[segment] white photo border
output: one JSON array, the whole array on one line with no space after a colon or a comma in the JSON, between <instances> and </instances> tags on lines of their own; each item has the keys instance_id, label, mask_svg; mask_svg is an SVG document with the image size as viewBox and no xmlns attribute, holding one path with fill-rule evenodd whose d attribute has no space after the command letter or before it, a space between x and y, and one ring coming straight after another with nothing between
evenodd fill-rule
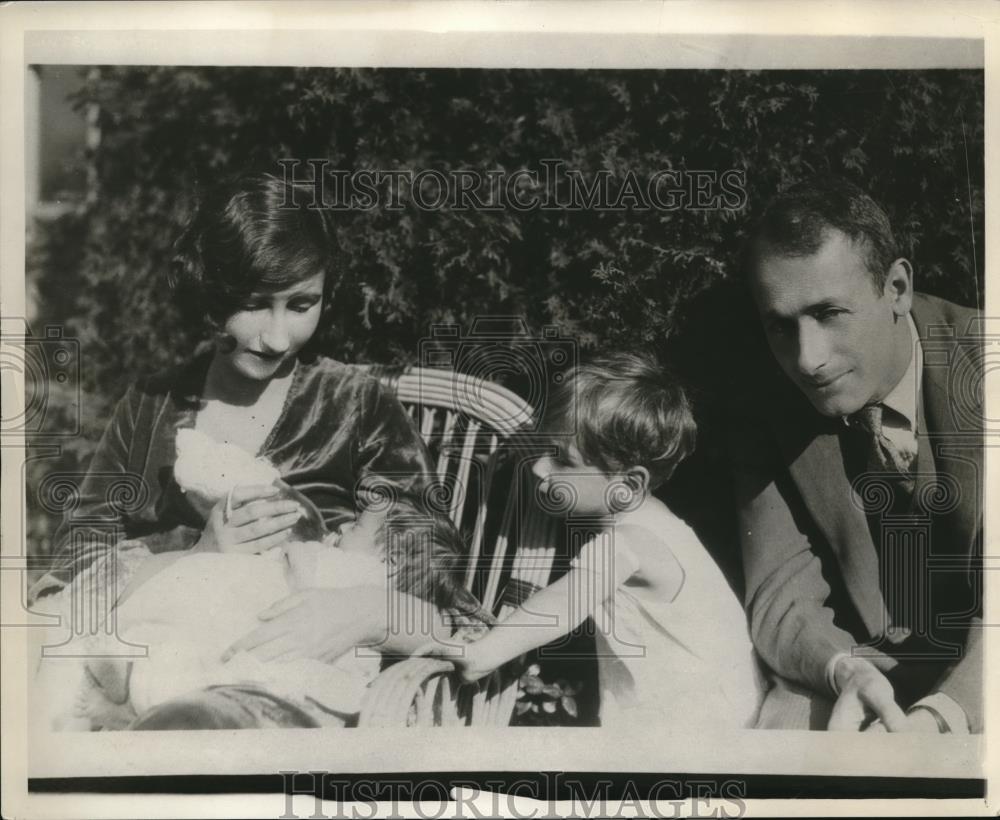
<instances>
[{"instance_id":1,"label":"white photo border","mask_svg":"<svg viewBox=\"0 0 1000 820\"><path fill-rule=\"evenodd\" d=\"M0 161L0 260L4 316L24 316L24 86L28 64L96 64L535 67L540 68L983 68L986 72L986 176L992 182L998 163L996 70L1000 9L990 3L887 3L710 3L347 3L98 3L28 4L0 9L0 86L3 157ZM25 715L24 630L5 629L2 636L4 814L24 817L10 808L32 806L30 816L88 815L77 799L69 811L60 796L26 794L26 777L99 777L202 774L261 774L279 771L396 772L533 770L730 773L862 777L988 778L987 801L936 801L934 811L981 814L997 812L997 713L995 697L987 703L987 731L983 736L935 738L933 747L913 738L754 732L664 740L610 737L596 729L477 730L472 744L466 730L400 731L362 730L336 736L314 730L282 730L247 732L64 735L28 739ZM21 556L19 515L23 516L22 449L3 447L3 556ZM748 801L748 813L778 811L787 815L849 812L854 801ZM233 814L284 811L280 796L240 797ZM123 817L165 812L162 796L131 796ZM864 812L925 813L926 802L901 800L885 804L866 801ZM996 573L986 572L986 623L1000 624ZM0 572L5 609L20 600L20 572ZM986 185L986 236L997 236L997 186ZM995 512L985 503L985 554L996 563ZM205 804L173 797L167 815L201 814ZM987 631L987 680L996 679L997 638ZM986 316L998 310L996 276L986 275ZM996 485L999 460L987 446L987 499ZM119 811L110 797L94 797L94 809L109 817ZM986 271L997 269L1000 254L995 242L986 244ZM996 389L986 395L986 417L998 416Z\"/></svg>"}]
</instances>

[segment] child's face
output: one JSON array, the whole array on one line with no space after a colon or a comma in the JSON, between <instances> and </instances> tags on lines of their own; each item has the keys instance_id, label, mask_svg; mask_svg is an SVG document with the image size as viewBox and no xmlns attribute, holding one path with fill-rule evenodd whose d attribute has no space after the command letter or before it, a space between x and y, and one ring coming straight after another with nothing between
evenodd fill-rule
<instances>
[{"instance_id":1,"label":"child's face","mask_svg":"<svg viewBox=\"0 0 1000 820\"><path fill-rule=\"evenodd\" d=\"M576 444L565 446L561 455L540 457L533 467L533 473L541 479L539 490L550 497L553 504L561 511L578 515L608 515L615 511L614 499L617 489L621 487L623 476L619 474L606 474L596 466L585 464Z\"/></svg>"}]
</instances>

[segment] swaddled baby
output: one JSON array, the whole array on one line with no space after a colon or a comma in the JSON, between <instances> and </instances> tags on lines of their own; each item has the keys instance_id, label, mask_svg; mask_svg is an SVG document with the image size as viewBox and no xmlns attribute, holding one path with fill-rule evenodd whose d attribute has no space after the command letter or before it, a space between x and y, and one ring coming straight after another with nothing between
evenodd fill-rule
<instances>
[{"instance_id":1,"label":"swaddled baby","mask_svg":"<svg viewBox=\"0 0 1000 820\"><path fill-rule=\"evenodd\" d=\"M308 587L342 588L362 585L386 589L388 583L443 606L454 606L465 594L459 582L462 541L449 520L429 513L413 500L402 501L379 513L369 509L335 535L326 535L318 512L305 497L283 484L272 466L230 445L219 445L196 431L178 431L178 456L175 476L183 489L209 508L238 484L278 482L303 504L304 516L292 535L312 536L311 540L292 541L259 556L234 553L195 553L183 556L139 585L117 608L117 634L127 642L148 647L148 657L131 661L96 657L87 659L85 679L75 703L76 714L89 720L90 728L123 728L148 708L210 685L249 683L296 702L311 698L330 713L349 715L358 712L364 689L379 671L379 657L371 650L349 651L332 663L310 659L264 662L247 653L238 653L223 664L220 657L228 647L260 625L258 614L295 591ZM398 538L403 549L389 550L389 532L404 527L424 531L429 539Z\"/></svg>"},{"instance_id":2,"label":"swaddled baby","mask_svg":"<svg viewBox=\"0 0 1000 820\"><path fill-rule=\"evenodd\" d=\"M91 658L86 662L87 678L76 704L77 714L90 718L92 728L122 728L148 709L189 692L209 686L227 684L256 684L279 696L298 702L310 697L331 713L356 714L365 688L379 671L378 655L369 650L349 651L332 663L303 658L285 662L262 662L242 651L223 663L221 657L228 647L260 625L258 614L295 591L308 587L341 588L360 585L386 588L388 572L381 555L385 518L377 514L362 514L356 525L345 527L335 545L300 541L258 556L235 553L198 553L182 557L146 581L117 608L118 635L127 642L148 647L148 657L129 661L112 658Z\"/></svg>"}]
</instances>

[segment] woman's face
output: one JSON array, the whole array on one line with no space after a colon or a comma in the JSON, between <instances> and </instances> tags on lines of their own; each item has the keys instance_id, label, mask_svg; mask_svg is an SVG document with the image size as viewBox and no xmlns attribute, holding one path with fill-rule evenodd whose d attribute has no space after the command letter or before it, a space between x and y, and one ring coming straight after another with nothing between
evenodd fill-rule
<instances>
[{"instance_id":1,"label":"woman's face","mask_svg":"<svg viewBox=\"0 0 1000 820\"><path fill-rule=\"evenodd\" d=\"M322 312L324 277L322 272L280 291L252 295L243 307L229 317L224 326L226 337L218 352L232 369L247 379L266 380L286 370L302 347L310 340L316 330Z\"/></svg>"}]
</instances>

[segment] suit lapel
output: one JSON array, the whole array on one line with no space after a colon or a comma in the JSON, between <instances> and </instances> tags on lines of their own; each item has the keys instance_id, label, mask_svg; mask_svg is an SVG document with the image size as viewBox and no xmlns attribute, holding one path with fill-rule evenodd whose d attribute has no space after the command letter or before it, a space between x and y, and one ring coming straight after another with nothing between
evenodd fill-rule
<instances>
[{"instance_id":1,"label":"suit lapel","mask_svg":"<svg viewBox=\"0 0 1000 820\"><path fill-rule=\"evenodd\" d=\"M977 387L982 384L982 378L979 340L969 335L974 329L955 325L929 300L914 298L913 313L924 355L921 396L924 415L919 432L917 499L922 487L926 497L935 494L927 486L937 472L954 480L955 485L944 490L959 494L954 508L942 516L947 518L950 537L944 542L936 540L937 553L942 546L948 552L966 553L977 536L981 522L983 460L982 435L982 396Z\"/></svg>"},{"instance_id":2,"label":"suit lapel","mask_svg":"<svg viewBox=\"0 0 1000 820\"><path fill-rule=\"evenodd\" d=\"M948 551L967 552L981 527L982 426L982 399L975 390L967 391L959 410L954 407L950 385L964 372L968 384L982 384L977 377L974 340L967 346L958 343L969 328L951 326L935 302L917 295L912 310L923 348L921 403L922 419L919 426L916 498L934 496L930 485L939 471L957 480L958 505L948 513L948 543L938 545ZM796 390L796 413L791 417L776 411L773 425L792 478L811 517L832 548L849 593L871 635L878 635L889 620L880 590L878 560L866 517L845 473L839 428L804 406ZM929 334L929 327L946 328L946 332Z\"/></svg>"},{"instance_id":3,"label":"suit lapel","mask_svg":"<svg viewBox=\"0 0 1000 820\"><path fill-rule=\"evenodd\" d=\"M879 635L886 621L885 607L878 583L879 573L878 561L865 515L859 503L854 500L854 493L844 469L840 437L835 431L827 430L815 434L798 456L786 450L790 473L815 524L828 541L839 565L847 589L866 627L872 635ZM790 443L789 437L778 432L784 448Z\"/></svg>"},{"instance_id":4,"label":"suit lapel","mask_svg":"<svg viewBox=\"0 0 1000 820\"><path fill-rule=\"evenodd\" d=\"M983 458L982 449L982 398L975 390L967 390L957 411L953 404L950 385L964 381L966 385L982 384L976 339L960 344L969 328L951 325L938 302L916 294L912 311L923 348L921 403L922 418L919 423L916 499L936 496L929 485L937 473L955 478L959 495L956 507L946 514L949 539L939 546L950 552L966 553L980 532ZM848 592L871 636L879 636L889 619L880 589L878 559L862 506L856 500L845 470L839 427L815 413L800 394L782 375L778 382L773 382L771 424L792 478L815 525L831 546Z\"/></svg>"}]
</instances>

